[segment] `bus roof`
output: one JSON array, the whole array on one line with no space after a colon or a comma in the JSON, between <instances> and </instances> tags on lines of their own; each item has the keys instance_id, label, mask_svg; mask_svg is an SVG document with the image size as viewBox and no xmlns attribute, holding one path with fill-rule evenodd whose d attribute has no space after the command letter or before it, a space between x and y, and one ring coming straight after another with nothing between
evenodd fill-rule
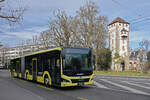
<instances>
[{"instance_id":1,"label":"bus roof","mask_svg":"<svg viewBox=\"0 0 150 100\"><path fill-rule=\"evenodd\" d=\"M68 48L81 49L91 49L89 48L81 48L67 47L59 47L57 48L53 48L45 50L43 50L31 53L32 54L27 54L23 56L19 56L11 59L12 60L23 57L34 55L44 53L51 51L55 51L56 50L60 51L64 48Z\"/></svg>"},{"instance_id":2,"label":"bus roof","mask_svg":"<svg viewBox=\"0 0 150 100\"><path fill-rule=\"evenodd\" d=\"M51 51L55 51L56 50L61 51L63 49L60 47L58 48L52 48L47 50L43 50L31 53L32 54L28 54L24 55L24 57L34 55L44 53ZM23 57L21 56L17 56L19 57L12 58L11 60Z\"/></svg>"}]
</instances>

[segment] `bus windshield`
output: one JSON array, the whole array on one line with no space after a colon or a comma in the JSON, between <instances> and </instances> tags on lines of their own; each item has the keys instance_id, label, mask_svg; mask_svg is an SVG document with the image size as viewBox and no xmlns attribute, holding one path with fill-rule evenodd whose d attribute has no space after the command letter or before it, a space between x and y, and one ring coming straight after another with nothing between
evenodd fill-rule
<instances>
[{"instance_id":1,"label":"bus windshield","mask_svg":"<svg viewBox=\"0 0 150 100\"><path fill-rule=\"evenodd\" d=\"M92 63L91 56L91 50L87 49L82 49L84 50L80 49L74 49L70 50L66 50L65 54L65 58L63 62L63 72L72 73L77 73L75 74L85 72L92 71L92 65L91 61Z\"/></svg>"}]
</instances>

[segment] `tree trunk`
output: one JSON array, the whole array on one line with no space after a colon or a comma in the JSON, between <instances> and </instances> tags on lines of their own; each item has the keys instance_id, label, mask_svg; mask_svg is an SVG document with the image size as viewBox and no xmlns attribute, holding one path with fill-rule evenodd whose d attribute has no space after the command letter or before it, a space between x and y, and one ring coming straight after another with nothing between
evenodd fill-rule
<instances>
[{"instance_id":1,"label":"tree trunk","mask_svg":"<svg viewBox=\"0 0 150 100\"><path fill-rule=\"evenodd\" d=\"M95 55L95 70L98 71L98 50L96 48Z\"/></svg>"}]
</instances>

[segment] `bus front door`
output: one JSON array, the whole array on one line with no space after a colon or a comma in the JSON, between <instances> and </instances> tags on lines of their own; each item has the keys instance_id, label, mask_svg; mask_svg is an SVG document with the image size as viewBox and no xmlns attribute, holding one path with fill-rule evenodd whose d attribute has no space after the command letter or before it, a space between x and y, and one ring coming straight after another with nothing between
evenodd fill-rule
<instances>
[{"instance_id":1,"label":"bus front door","mask_svg":"<svg viewBox=\"0 0 150 100\"><path fill-rule=\"evenodd\" d=\"M20 69L20 64L19 63L21 62L17 61L16 62L16 67L17 77L19 77Z\"/></svg>"},{"instance_id":2,"label":"bus front door","mask_svg":"<svg viewBox=\"0 0 150 100\"><path fill-rule=\"evenodd\" d=\"M58 85L56 86L60 85L60 60L57 56L53 59L53 63L52 74L52 84L54 85Z\"/></svg>"},{"instance_id":3,"label":"bus front door","mask_svg":"<svg viewBox=\"0 0 150 100\"><path fill-rule=\"evenodd\" d=\"M33 74L32 78L33 76L33 81L36 81L37 75L37 58L33 58L32 61L32 76Z\"/></svg>"}]
</instances>

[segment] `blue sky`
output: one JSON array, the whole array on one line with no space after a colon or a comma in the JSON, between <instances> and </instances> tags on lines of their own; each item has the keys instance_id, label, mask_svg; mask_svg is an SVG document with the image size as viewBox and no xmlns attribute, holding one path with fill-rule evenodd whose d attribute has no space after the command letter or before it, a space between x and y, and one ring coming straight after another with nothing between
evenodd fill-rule
<instances>
[{"instance_id":1,"label":"blue sky","mask_svg":"<svg viewBox=\"0 0 150 100\"><path fill-rule=\"evenodd\" d=\"M14 26L14 25L10 27L7 23L3 22L3 24L1 21L0 32L0 41L5 44L9 46L14 46L18 44L23 40L24 40L28 39L32 37L32 35L38 34L42 31L48 29L48 21L52 18L53 18L52 12L55 10L59 9L64 10L66 11L68 15L75 15L76 11L88 1L86 0L38 0L17 0L19 1L23 1L20 3L24 5L28 8L24 15L24 19L22 23L18 25ZM108 23L109 23L118 16L122 18L130 23L130 47L134 49L138 48L138 42L142 40L143 39L150 39L150 27L149 29L150 24L150 20L146 20L150 18L150 12L149 14L150 8L150 1L148 0L90 0L97 3L100 8L100 10L99 8L101 14L108 17ZM140 19L135 21L134 19L138 19L139 17Z\"/></svg>"}]
</instances>

